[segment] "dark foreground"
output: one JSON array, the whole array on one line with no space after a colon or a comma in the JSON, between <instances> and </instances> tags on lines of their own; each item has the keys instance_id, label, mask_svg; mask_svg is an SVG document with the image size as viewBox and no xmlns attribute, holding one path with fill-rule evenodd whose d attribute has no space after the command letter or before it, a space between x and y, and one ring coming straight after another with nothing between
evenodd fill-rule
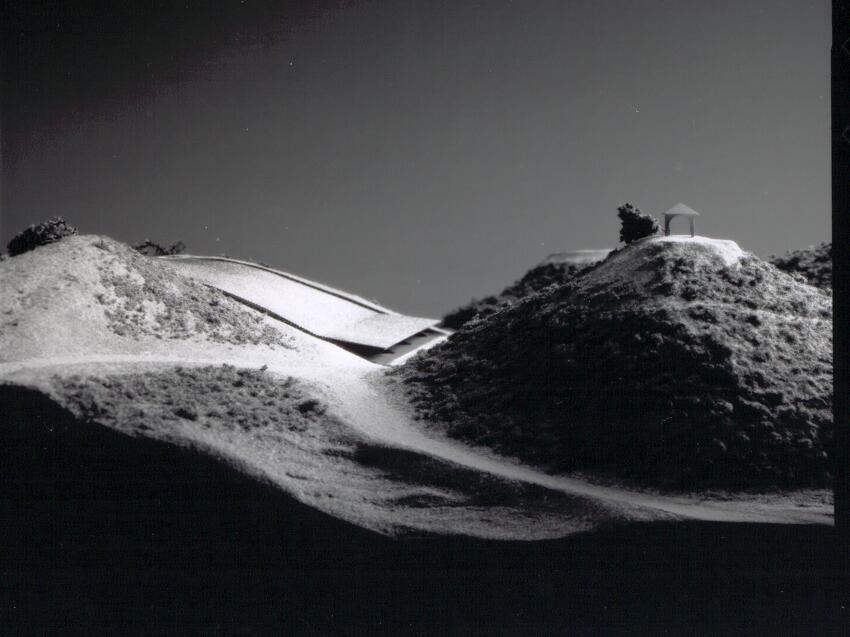
<instances>
[{"instance_id":1,"label":"dark foreground","mask_svg":"<svg viewBox=\"0 0 850 637\"><path fill-rule=\"evenodd\" d=\"M845 634L849 624L847 572L837 557L831 527L701 523L649 524L614 527L557 541L516 543L428 537L391 539L359 529L318 512L198 454L77 424L69 414L30 393L0 390L0 579L0 621L7 634L283 634L306 635L361 634L720 634Z\"/></svg>"}]
</instances>

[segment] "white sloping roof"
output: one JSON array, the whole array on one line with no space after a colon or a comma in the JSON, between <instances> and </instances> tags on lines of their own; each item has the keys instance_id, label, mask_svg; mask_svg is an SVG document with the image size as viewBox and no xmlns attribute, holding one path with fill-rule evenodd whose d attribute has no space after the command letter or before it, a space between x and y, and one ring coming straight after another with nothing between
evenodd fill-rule
<instances>
[{"instance_id":1,"label":"white sloping roof","mask_svg":"<svg viewBox=\"0 0 850 637\"><path fill-rule=\"evenodd\" d=\"M385 349L389 348L422 331L437 324L440 320L406 316L398 314L374 314L357 321L341 323L326 331L326 338Z\"/></svg>"},{"instance_id":2,"label":"white sloping roof","mask_svg":"<svg viewBox=\"0 0 850 637\"><path fill-rule=\"evenodd\" d=\"M589 264L604 260L611 251L610 249L584 249L580 250L576 250L551 254L544 259L539 265L554 264Z\"/></svg>"},{"instance_id":3,"label":"white sloping roof","mask_svg":"<svg viewBox=\"0 0 850 637\"><path fill-rule=\"evenodd\" d=\"M401 365L421 351L429 349L446 340L450 334L444 330L437 328L429 328L395 345L390 349L375 355L370 356L366 358L374 363L391 366Z\"/></svg>"},{"instance_id":4,"label":"white sloping roof","mask_svg":"<svg viewBox=\"0 0 850 637\"><path fill-rule=\"evenodd\" d=\"M699 213L686 205L682 203L678 203L672 207L664 213L666 216L670 215L693 216L699 216Z\"/></svg>"},{"instance_id":5,"label":"white sloping roof","mask_svg":"<svg viewBox=\"0 0 850 637\"><path fill-rule=\"evenodd\" d=\"M266 310L316 336L327 339L382 349L386 349L407 338L438 323L438 319L405 316L354 295L293 275L255 264L221 257L201 257L182 255L162 259L184 274Z\"/></svg>"}]
</instances>

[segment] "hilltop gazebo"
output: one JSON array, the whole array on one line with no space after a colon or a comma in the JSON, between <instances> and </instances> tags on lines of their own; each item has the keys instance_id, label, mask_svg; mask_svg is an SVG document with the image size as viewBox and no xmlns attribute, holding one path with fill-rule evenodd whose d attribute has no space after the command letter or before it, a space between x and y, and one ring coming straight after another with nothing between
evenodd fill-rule
<instances>
[{"instance_id":1,"label":"hilltop gazebo","mask_svg":"<svg viewBox=\"0 0 850 637\"><path fill-rule=\"evenodd\" d=\"M699 213L682 203L678 203L664 213L664 227L665 235L670 236L670 223L673 218L680 216L688 218L689 222L691 238L695 236L694 227L694 217L699 216Z\"/></svg>"}]
</instances>

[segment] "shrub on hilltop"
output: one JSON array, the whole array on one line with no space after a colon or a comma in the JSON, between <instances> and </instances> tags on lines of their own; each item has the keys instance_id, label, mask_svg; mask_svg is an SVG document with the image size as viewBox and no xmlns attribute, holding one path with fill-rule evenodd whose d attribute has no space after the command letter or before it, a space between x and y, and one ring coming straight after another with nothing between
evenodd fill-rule
<instances>
[{"instance_id":1,"label":"shrub on hilltop","mask_svg":"<svg viewBox=\"0 0 850 637\"><path fill-rule=\"evenodd\" d=\"M60 240L64 237L77 234L77 229L70 225L61 217L55 216L44 222L32 225L13 237L7 245L9 255L13 257L34 249Z\"/></svg>"},{"instance_id":2,"label":"shrub on hilltop","mask_svg":"<svg viewBox=\"0 0 850 637\"><path fill-rule=\"evenodd\" d=\"M621 221L621 227L619 237L620 241L629 244L637 240L657 234L659 231L659 226L655 218L642 212L636 207L629 203L626 203L618 208L618 216Z\"/></svg>"}]
</instances>

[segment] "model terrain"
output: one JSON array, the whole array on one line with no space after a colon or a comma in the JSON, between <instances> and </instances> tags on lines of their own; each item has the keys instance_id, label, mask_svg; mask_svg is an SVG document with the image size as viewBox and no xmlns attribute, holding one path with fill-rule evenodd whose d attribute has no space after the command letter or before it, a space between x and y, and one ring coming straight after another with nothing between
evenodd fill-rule
<instances>
[{"instance_id":1,"label":"model terrain","mask_svg":"<svg viewBox=\"0 0 850 637\"><path fill-rule=\"evenodd\" d=\"M181 273L168 260L145 257L106 237L73 236L0 263L2 335L0 371L7 403L20 387L35 390L71 414L82 428L108 428L134 439L149 438L212 455L236 471L273 484L301 502L364 527L386 533L429 532L532 539L561 536L615 520L676 518L789 519L829 521L828 504L780 509L754 507L751 498L712 503L689 495L705 488L828 488L828 453L831 437L831 307L828 295L741 251L732 241L648 239L622 249L571 279L466 327L392 372ZM681 488L675 496L650 497L576 480L574 472L632 479L639 485ZM402 456L405 472L391 472Z\"/></svg>"},{"instance_id":2,"label":"model terrain","mask_svg":"<svg viewBox=\"0 0 850 637\"><path fill-rule=\"evenodd\" d=\"M592 537L616 529L691 529L694 523L817 528L831 526L831 300L828 293L740 249L733 241L655 236L615 250L556 256L511 288L511 300L458 325L457 332L434 331L436 321L396 315L349 295L333 298L358 305L342 335L330 322L309 330L312 310L252 282L252 266L182 267L179 259L149 257L105 236L79 235L64 238L0 261L0 380L3 498L10 503L7 546L24 555L55 532L86 555L113 555L132 545L147 556L164 542L227 570L220 546L232 546L274 566L284 553L290 566L306 550L330 551L332 561L363 554L429 557L410 545L382 545L378 538L421 539L434 559L455 560L443 540L504 543ZM392 339L374 340L380 324L400 330ZM116 544L85 543L93 528ZM198 554L198 537L219 550ZM409 345L390 356L398 337Z\"/></svg>"}]
</instances>

